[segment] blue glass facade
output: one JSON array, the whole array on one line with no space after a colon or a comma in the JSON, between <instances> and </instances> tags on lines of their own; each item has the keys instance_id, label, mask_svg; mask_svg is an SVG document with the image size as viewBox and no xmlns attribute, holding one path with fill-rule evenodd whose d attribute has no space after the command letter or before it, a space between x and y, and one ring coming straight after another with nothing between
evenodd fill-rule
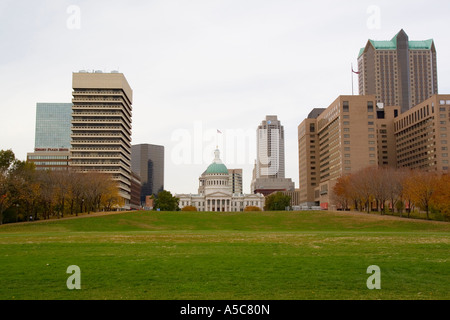
<instances>
[{"instance_id":1,"label":"blue glass facade","mask_svg":"<svg viewBox=\"0 0 450 320\"><path fill-rule=\"evenodd\" d=\"M65 148L69 149L71 145L71 131L72 109L72 103L37 103L36 108L36 121L35 144L35 148Z\"/></svg>"}]
</instances>

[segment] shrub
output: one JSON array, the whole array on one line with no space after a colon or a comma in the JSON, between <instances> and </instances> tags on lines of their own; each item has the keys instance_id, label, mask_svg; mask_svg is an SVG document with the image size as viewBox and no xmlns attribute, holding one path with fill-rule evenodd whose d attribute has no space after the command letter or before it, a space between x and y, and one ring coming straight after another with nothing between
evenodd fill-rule
<instances>
[{"instance_id":1,"label":"shrub","mask_svg":"<svg viewBox=\"0 0 450 320\"><path fill-rule=\"evenodd\" d=\"M182 208L181 211L197 211L197 208L194 206L186 206Z\"/></svg>"},{"instance_id":2,"label":"shrub","mask_svg":"<svg viewBox=\"0 0 450 320\"><path fill-rule=\"evenodd\" d=\"M249 206L245 207L244 211L262 211L259 207L253 206Z\"/></svg>"}]
</instances>

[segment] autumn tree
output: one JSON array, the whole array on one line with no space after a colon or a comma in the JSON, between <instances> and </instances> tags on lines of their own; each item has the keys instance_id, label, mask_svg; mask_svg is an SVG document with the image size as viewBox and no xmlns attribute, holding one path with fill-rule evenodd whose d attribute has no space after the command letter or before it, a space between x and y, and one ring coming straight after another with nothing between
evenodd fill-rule
<instances>
[{"instance_id":1,"label":"autumn tree","mask_svg":"<svg viewBox=\"0 0 450 320\"><path fill-rule=\"evenodd\" d=\"M353 191L353 196L356 203L359 203L360 210L363 211L364 209L369 213L372 208L372 202L374 199L374 193L373 180L376 175L376 168L372 166L363 169L353 174L352 175L350 181L350 187Z\"/></svg>"},{"instance_id":2,"label":"autumn tree","mask_svg":"<svg viewBox=\"0 0 450 320\"><path fill-rule=\"evenodd\" d=\"M410 172L410 174L406 180L405 178L405 185L404 187L406 192L410 197L412 202L413 202L420 208L426 212L427 219L429 219L429 212L433 197L436 192L438 188L438 175L434 172L428 172L420 170L415 170Z\"/></svg>"},{"instance_id":3,"label":"autumn tree","mask_svg":"<svg viewBox=\"0 0 450 320\"><path fill-rule=\"evenodd\" d=\"M332 202L336 204L339 209L345 210L349 209L349 207L353 199L351 192L351 184L350 186L351 175L346 175L339 177L332 190L331 196L332 198Z\"/></svg>"},{"instance_id":4,"label":"autumn tree","mask_svg":"<svg viewBox=\"0 0 450 320\"><path fill-rule=\"evenodd\" d=\"M450 175L444 174L438 179L437 184L436 190L433 196L432 202L432 206L441 212L444 216L446 220L450 220Z\"/></svg>"},{"instance_id":5,"label":"autumn tree","mask_svg":"<svg viewBox=\"0 0 450 320\"><path fill-rule=\"evenodd\" d=\"M391 173L389 169L384 167L380 168L375 167L371 167L371 173L370 177L372 181L371 182L371 192L375 201L376 201L377 211L380 211L382 215L385 212L386 202L389 198L391 196L390 191L391 184L390 183L390 173Z\"/></svg>"},{"instance_id":6,"label":"autumn tree","mask_svg":"<svg viewBox=\"0 0 450 320\"><path fill-rule=\"evenodd\" d=\"M104 209L106 211L110 211L114 209L122 207L124 205L123 200L119 193L119 189L117 183L117 182L110 178L109 178L104 181L105 185L104 184L104 189L101 196L101 205Z\"/></svg>"}]
</instances>

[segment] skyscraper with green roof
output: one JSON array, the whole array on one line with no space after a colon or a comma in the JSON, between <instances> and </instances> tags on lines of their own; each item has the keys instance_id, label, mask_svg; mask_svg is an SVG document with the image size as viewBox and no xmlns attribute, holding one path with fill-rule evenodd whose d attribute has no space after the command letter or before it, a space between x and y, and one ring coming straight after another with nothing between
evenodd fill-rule
<instances>
[{"instance_id":1,"label":"skyscraper with green roof","mask_svg":"<svg viewBox=\"0 0 450 320\"><path fill-rule=\"evenodd\" d=\"M368 40L366 46L360 50L358 57L359 89L359 95L375 95L378 103L382 103L386 106L400 106L402 113L438 93L436 49L433 39L418 41L410 41L408 36L402 28L391 40L387 41Z\"/></svg>"}]
</instances>

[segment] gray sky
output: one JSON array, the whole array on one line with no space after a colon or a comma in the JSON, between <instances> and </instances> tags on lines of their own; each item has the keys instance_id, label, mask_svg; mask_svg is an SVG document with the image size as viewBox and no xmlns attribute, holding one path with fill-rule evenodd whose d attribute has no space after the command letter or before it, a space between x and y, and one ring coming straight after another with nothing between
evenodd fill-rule
<instances>
[{"instance_id":1,"label":"gray sky","mask_svg":"<svg viewBox=\"0 0 450 320\"><path fill-rule=\"evenodd\" d=\"M80 70L118 70L124 73L133 90L133 144L145 143L165 145L165 188L174 193L197 193L199 176L213 159L213 150L218 142L227 168L244 168L244 192L249 192L253 165L256 153L256 128L267 115L276 115L285 127L286 176L294 180L298 188L298 160L297 127L313 107L328 107L339 95L352 94L350 66L356 64L357 54L369 39L389 41L402 27L413 41L434 38L437 50L439 93L450 93L450 36L450 3L446 1L358 1L240 0L128 1L0 0L0 149L12 149L19 159L26 160L26 153L34 150L35 110L37 102L71 102L71 74ZM357 95L357 79L355 75L354 84Z\"/></svg>"}]
</instances>

